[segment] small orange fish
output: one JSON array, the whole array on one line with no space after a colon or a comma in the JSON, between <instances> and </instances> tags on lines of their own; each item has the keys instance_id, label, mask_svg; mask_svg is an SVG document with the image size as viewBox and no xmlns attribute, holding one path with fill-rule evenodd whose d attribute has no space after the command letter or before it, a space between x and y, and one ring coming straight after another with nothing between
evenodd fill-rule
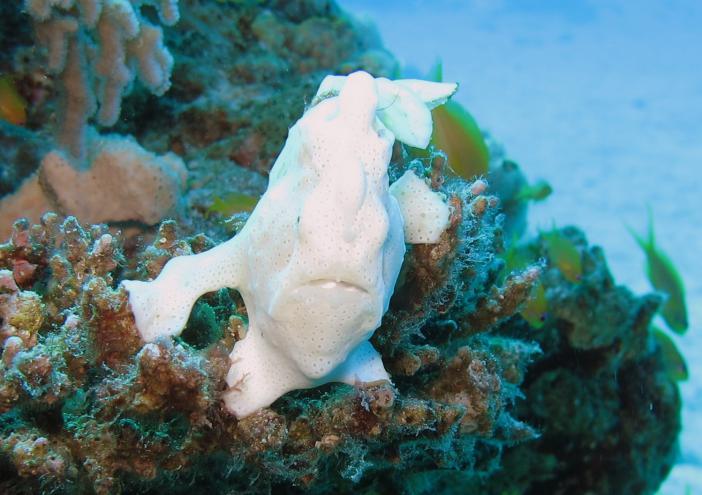
<instances>
[{"instance_id":1,"label":"small orange fish","mask_svg":"<svg viewBox=\"0 0 702 495\"><path fill-rule=\"evenodd\" d=\"M251 212L255 207L258 202L259 198L236 192L226 194L222 197L215 197L212 205L208 208L207 213L218 213L226 217L230 216L237 213L247 212Z\"/></svg>"},{"instance_id":2,"label":"small orange fish","mask_svg":"<svg viewBox=\"0 0 702 495\"><path fill-rule=\"evenodd\" d=\"M4 75L0 77L0 119L4 120L14 125L25 125L27 117L26 110L27 104L17 90L13 80L8 76Z\"/></svg>"},{"instance_id":3,"label":"small orange fish","mask_svg":"<svg viewBox=\"0 0 702 495\"><path fill-rule=\"evenodd\" d=\"M550 262L560 270L566 280L573 283L579 283L582 275L582 264L581 255L576 246L560 232L554 228L549 232L545 232L541 234L544 241Z\"/></svg>"},{"instance_id":4,"label":"small orange fish","mask_svg":"<svg viewBox=\"0 0 702 495\"><path fill-rule=\"evenodd\" d=\"M504 261L504 265L498 277L500 282L504 281L509 275L517 271L522 271L528 266L535 263L538 256L534 253L528 245L518 245L516 236L509 244L506 250L501 257ZM548 302L545 289L541 282L537 282L532 289L529 298L522 307L520 314L533 328L538 329L544 325L548 310Z\"/></svg>"},{"instance_id":5,"label":"small orange fish","mask_svg":"<svg viewBox=\"0 0 702 495\"><path fill-rule=\"evenodd\" d=\"M543 284L539 282L532 290L531 296L522 309L520 313L523 318L528 322L531 327L538 329L543 326L547 316L548 308L548 302Z\"/></svg>"},{"instance_id":6,"label":"small orange fish","mask_svg":"<svg viewBox=\"0 0 702 495\"><path fill-rule=\"evenodd\" d=\"M542 201L548 197L553 191L553 190L549 183L543 180L541 180L532 185L524 185L519 191L516 198L519 201L533 201L535 202Z\"/></svg>"},{"instance_id":7,"label":"small orange fish","mask_svg":"<svg viewBox=\"0 0 702 495\"><path fill-rule=\"evenodd\" d=\"M646 269L649 280L655 289L666 294L667 298L660 312L664 320L671 330L679 334L684 334L688 327L688 319L683 280L675 266L668 256L657 245L655 238L652 212L649 207L648 214L648 234L647 239L639 235L631 229L628 229L646 255Z\"/></svg>"},{"instance_id":8,"label":"small orange fish","mask_svg":"<svg viewBox=\"0 0 702 495\"><path fill-rule=\"evenodd\" d=\"M654 326L651 329L653 337L661 349L664 366L669 377L676 381L686 381L689 377L687 365L684 358L671 338L663 331Z\"/></svg>"},{"instance_id":9,"label":"small orange fish","mask_svg":"<svg viewBox=\"0 0 702 495\"><path fill-rule=\"evenodd\" d=\"M449 168L457 175L467 180L473 179L477 176L486 175L488 170L490 155L481 131L473 116L464 107L454 100L451 100L432 110L433 127L432 142L435 147L445 152L448 158ZM443 78L441 60L437 62L430 74L431 79L441 83Z\"/></svg>"},{"instance_id":10,"label":"small orange fish","mask_svg":"<svg viewBox=\"0 0 702 495\"><path fill-rule=\"evenodd\" d=\"M509 275L516 271L521 271L529 265L534 263L538 260L538 255L532 252L529 246L519 244L518 245L516 235L507 246L507 248L501 257L504 261L504 265L499 276L499 281L503 281Z\"/></svg>"}]
</instances>

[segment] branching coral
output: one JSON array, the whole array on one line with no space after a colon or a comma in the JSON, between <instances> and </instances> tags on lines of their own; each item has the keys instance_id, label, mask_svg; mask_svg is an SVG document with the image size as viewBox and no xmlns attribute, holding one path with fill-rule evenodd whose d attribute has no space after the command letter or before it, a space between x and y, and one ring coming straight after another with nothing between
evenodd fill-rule
<instances>
[{"instance_id":1,"label":"branching coral","mask_svg":"<svg viewBox=\"0 0 702 495\"><path fill-rule=\"evenodd\" d=\"M373 339L396 383L340 384L287 394L273 405L238 422L221 407L230 347L246 333L247 313L236 292L225 289L199 299L181 341L143 344L136 330L124 290L114 289L121 278L155 276L173 256L202 252L213 245L207 237L178 238L175 222L164 222L153 245L138 253L139 266L126 262L118 239L101 227L83 228L73 218L61 223L50 214L36 227L19 221L9 242L0 246L0 307L5 322L0 377L0 451L1 489L10 494L78 486L85 492L135 491L184 493L189 482L212 492L266 493L273 488L282 493L317 493L361 491L428 493L420 487L431 486L434 493L455 493L455 485L491 492L553 490L553 483L566 482L575 494L584 486L600 492L643 493L656 485L673 457L679 399L675 386L665 374L659 349L649 341L647 326L659 302L655 297L636 298L612 283L600 251L586 246L576 232L568 231L583 255L583 279L578 285L567 281L555 266L547 268L543 281L554 310L541 331L533 330L515 313L534 282L530 268L507 279L503 288L493 286L501 266L497 205L481 181L470 184L451 178L434 183L455 205L448 229L431 249L410 249L391 307ZM408 165L417 173L438 177L432 162L407 164L399 160L392 175L400 175ZM497 470L502 458L509 477ZM578 397L578 408L563 397ZM514 404L523 393L529 401Z\"/></svg>"},{"instance_id":2,"label":"branching coral","mask_svg":"<svg viewBox=\"0 0 702 495\"><path fill-rule=\"evenodd\" d=\"M121 101L136 77L154 94L161 95L169 89L173 58L164 45L162 30L148 21L140 12L141 4L156 6L162 24L173 25L179 20L178 0L161 0L157 2L145 2L134 0L25 0L25 7L34 20L38 39L48 50L48 67L50 72L60 75L64 94L62 115L57 134L57 140L72 156L80 161L86 157L85 131L88 121L97 111L97 122L104 126L115 125L120 113Z\"/></svg>"},{"instance_id":3,"label":"branching coral","mask_svg":"<svg viewBox=\"0 0 702 495\"><path fill-rule=\"evenodd\" d=\"M99 125L110 126L117 122L122 100L137 77L154 94L161 95L169 89L173 59L163 43L162 29L147 21L148 7L156 7L162 24L175 24L179 17L177 0L163 0L158 3L122 0L25 0L25 7L34 21L37 40L48 49L48 70L61 78L62 99L56 136L60 149L47 153L42 160L39 171L25 180L15 193L1 200L0 237L5 237L12 219L23 216L37 222L42 213L51 210L89 222L106 222L135 221L144 224L155 224L175 208L184 190L187 171L181 159L175 155L156 156L142 148L133 138L121 136L100 136L87 124L95 114Z\"/></svg>"},{"instance_id":4,"label":"branching coral","mask_svg":"<svg viewBox=\"0 0 702 495\"><path fill-rule=\"evenodd\" d=\"M525 368L537 349L517 339L462 334L453 318L476 304L491 278L482 275L493 266L495 203L480 193L485 187L448 179L441 188L457 209L435 251L410 251L407 266L426 266L420 277L406 276L375 340L388 366L399 370L401 359L425 359L418 367L399 375L395 386L385 383L338 385L287 395L271 406L238 422L221 407L228 365L227 350L246 333L246 314L235 293L225 289L199 300L180 343L158 342L144 346L138 336L124 290L113 289L120 278L143 274L157 275L169 257L200 252L213 244L205 238L177 239L172 221L163 224L154 245L141 252L139 267L125 266L118 239L99 226L86 230L71 218L59 225L56 216L45 216L41 226L17 222L10 242L0 246L0 266L6 279L14 266L29 263L35 268L22 277L21 287L40 287L41 320L13 319L12 335L4 343L0 388L4 413L0 418L0 455L10 463L14 486L51 488L71 484L104 493L121 488L158 489L189 478L220 492L225 486L258 494L274 486L301 487L319 493L344 487L402 489L405 469L458 468L483 473L491 471L502 447L534 437L534 430L512 417L510 410ZM466 273L473 271L474 291L455 297ZM190 326L211 327L208 340L194 339ZM9 298L24 294L14 277L7 281ZM201 478L200 462L210 462L209 479ZM469 207L484 197L485 209ZM424 165L413 164L414 173L422 173ZM39 475L25 467L30 465L42 470ZM24 458L13 454L21 445ZM14 308L8 301L4 311Z\"/></svg>"}]
</instances>

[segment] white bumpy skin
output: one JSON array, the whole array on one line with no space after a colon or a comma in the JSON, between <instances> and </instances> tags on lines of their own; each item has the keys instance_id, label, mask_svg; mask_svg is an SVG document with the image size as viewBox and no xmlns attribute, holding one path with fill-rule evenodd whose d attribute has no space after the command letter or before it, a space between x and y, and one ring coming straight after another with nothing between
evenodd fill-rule
<instances>
[{"instance_id":1,"label":"white bumpy skin","mask_svg":"<svg viewBox=\"0 0 702 495\"><path fill-rule=\"evenodd\" d=\"M269 404L288 391L339 381L351 384L389 378L378 353L368 341L387 309L405 253L402 211L421 211L423 202L435 211L440 196L426 188L417 198L405 194L399 201L390 193L387 170L395 137L425 148L432 132L430 109L447 100L456 90L455 84L375 79L364 71L345 76L328 76L322 83L312 106L290 130L286 144L271 170L268 188L241 232L232 239L202 254L173 258L154 282L124 281L141 336L146 342L180 333L198 296L223 287L238 288L246 305L250 324L244 338L234 346L224 399L227 408L240 419ZM434 222L413 223L413 230L428 228L429 233L413 232L420 239L433 238L448 225L448 208L433 215Z\"/></svg>"}]
</instances>

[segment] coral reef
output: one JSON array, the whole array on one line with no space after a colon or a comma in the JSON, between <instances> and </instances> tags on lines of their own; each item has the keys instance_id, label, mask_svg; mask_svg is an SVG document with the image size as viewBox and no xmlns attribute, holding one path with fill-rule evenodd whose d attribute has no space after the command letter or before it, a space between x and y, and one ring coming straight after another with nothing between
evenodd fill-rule
<instances>
[{"instance_id":1,"label":"coral reef","mask_svg":"<svg viewBox=\"0 0 702 495\"><path fill-rule=\"evenodd\" d=\"M398 307L393 304L374 340L390 368L400 371L395 387L386 382L351 385L339 384L288 394L270 407L238 422L221 407L230 346L244 335L247 315L236 294L226 289L200 299L181 341L144 344L138 336L124 290L115 288L119 278L158 273L171 256L202 251L213 244L204 237L177 240L173 223L163 223L155 245L141 252L138 267L125 259L118 239L99 226L86 230L70 217L61 224L55 215L46 215L39 226L17 221L10 242L0 246L6 343L2 355L1 451L7 480L2 487L6 491L68 489L108 493L119 490L152 490L193 479L216 490L240 488L252 493L293 486L317 492L374 486L401 489L404 469L461 468L485 474L493 470L504 447L536 436L534 430L510 415L526 365L538 347L514 338L491 339L485 332L462 332L453 318L478 305L492 282L486 272L500 267L494 258L496 202L480 194L482 187L451 179L442 186L455 207L449 228L431 250L412 250L407 264L426 267L414 278L406 276L398 290ZM505 307L517 307L526 297L535 278L516 274L500 292ZM463 279L473 280L473 289L454 298ZM491 305L485 305L492 321L498 321ZM424 303L416 294L436 293ZM202 463L210 466L205 480ZM484 208L471 207L485 200ZM419 360L414 367L402 363Z\"/></svg>"},{"instance_id":2,"label":"coral reef","mask_svg":"<svg viewBox=\"0 0 702 495\"><path fill-rule=\"evenodd\" d=\"M72 217L61 223L56 215L46 215L39 226L17 221L10 242L0 246L0 310L4 340L0 371L0 469L4 474L0 487L7 493L59 490L73 493L156 492L190 483L219 494L236 489L246 493L355 491L455 493L455 480L488 493L523 493L652 492L674 459L679 401L676 387L664 371L659 349L652 343L647 326L660 301L656 296L635 297L612 282L600 250L588 247L579 231L566 231L583 253L584 275L580 284L569 283L556 267L547 265L543 277L553 309L542 330L532 330L515 312L526 298L542 270L536 266L508 276L501 288L493 285L501 266L499 229L495 229L497 202L484 194L485 183L448 179L440 185L454 207L449 227L437 244L412 246L388 313L373 339L396 383L337 384L286 394L269 408L238 421L222 408L229 348L246 333L247 313L236 292L224 289L203 297L197 304L181 340L142 343L118 279L157 275L171 256L201 252L214 243L202 235L179 240L174 222L162 223L156 243L137 254L138 266L125 257L118 238L99 225L85 230ZM431 164L414 162L408 167L436 176Z\"/></svg>"},{"instance_id":3,"label":"coral reef","mask_svg":"<svg viewBox=\"0 0 702 495\"><path fill-rule=\"evenodd\" d=\"M157 158L142 148L130 137L99 137L87 124L94 114L99 125L114 126L120 114L122 98L137 77L154 94L161 95L169 88L173 59L163 43L162 30L146 20L141 13L143 2L90 0L26 0L24 6L33 20L38 42L47 49L47 72L59 76L62 95L55 142L60 149L46 154L37 173L26 179L13 195L1 201L2 214L0 222L6 227L12 219L22 215L37 221L41 214L52 209L67 215L75 215L88 222L131 221L154 225L176 205L184 188L186 169L179 157L168 155ZM163 24L172 25L179 20L178 0L165 0L154 5ZM0 236L5 237L7 231L0 227Z\"/></svg>"},{"instance_id":4,"label":"coral reef","mask_svg":"<svg viewBox=\"0 0 702 495\"><path fill-rule=\"evenodd\" d=\"M392 77L397 71L397 62L383 49L375 32L344 15L333 2L321 1L290 2L276 0L267 2L223 2L195 1L182 5L182 20L169 31L174 31L172 49L178 55L172 78L172 89L162 98L148 100L148 106L127 107L133 118L117 129L131 133L157 151L175 150L188 162L193 159L219 162L223 159L266 174L284 143L290 125L301 115L323 78L330 73L345 74L362 69L376 76ZM202 53L218 63L216 72L201 62ZM153 126L154 114L169 124ZM167 132L155 135L162 127L167 127ZM218 179L228 179L225 169Z\"/></svg>"},{"instance_id":5,"label":"coral reef","mask_svg":"<svg viewBox=\"0 0 702 495\"><path fill-rule=\"evenodd\" d=\"M48 50L47 67L49 72L60 76L62 91L61 121L57 130L57 142L72 157L80 162L86 154L85 133L88 121L95 113L99 125L110 126L115 124L120 114L122 97L136 77L154 94L161 95L170 88L170 76L174 60L164 45L162 30L145 19L140 13L141 2L126 0L25 0L24 6L33 20L38 41ZM160 21L166 25L174 25L179 19L178 0L163 0L155 3Z\"/></svg>"},{"instance_id":6,"label":"coral reef","mask_svg":"<svg viewBox=\"0 0 702 495\"><path fill-rule=\"evenodd\" d=\"M580 230L570 227L560 231L576 245L583 259L583 276L579 283L570 283L550 261L543 236L530 241L527 248L545 257L548 265L541 280L545 287L550 309L543 328L531 328L519 315L505 320L492 331L494 337L526 338L540 349L524 376L520 376L523 400L518 401L516 417L537 428L540 437L505 450L499 471L489 477L478 479L470 473L435 471L415 475L414 494L454 494L456 484L476 493L542 493L565 494L608 493L637 494L654 493L673 465L677 454L676 436L680 429L680 396L676 385L667 372L661 349L652 335L649 325L662 300L656 295L635 296L626 288L615 284L609 272L601 248L589 246Z\"/></svg>"},{"instance_id":7,"label":"coral reef","mask_svg":"<svg viewBox=\"0 0 702 495\"><path fill-rule=\"evenodd\" d=\"M175 211L185 190L187 175L187 170L182 160L173 153L157 156L145 150L131 138L112 135L98 136L91 132L91 167L87 170L76 170L67 156L59 151L51 151L44 158L38 172L25 180L16 192L0 200L0 238L8 236L11 225L2 221L23 217L36 223L44 212L51 211L74 215L88 222L134 222L145 225L156 225L164 216Z\"/></svg>"},{"instance_id":8,"label":"coral reef","mask_svg":"<svg viewBox=\"0 0 702 495\"><path fill-rule=\"evenodd\" d=\"M398 67L371 29L345 16L332 1L192 1L180 4L181 20L163 31L163 43L174 56L170 91L158 97L136 84L127 98L120 88L121 117L112 128L155 154L177 153L188 168L188 188L173 218L156 227L138 226L143 238L116 229L132 224L92 225L66 211L44 214L37 222L0 220L8 234L0 247L0 493L33 493L374 493L441 494L464 493L525 494L654 493L675 459L681 397L648 324L661 301L654 295L635 296L612 280L601 249L587 245L584 235L572 227L557 232L574 245L582 263L580 278L568 279L550 253L544 235L524 242L533 264L505 273L505 246L525 230L526 204L516 196L526 180L491 139L489 176L468 183L451 175L441 152L413 161L412 151L396 143L388 173L393 183L410 170L448 198L450 220L434 244L409 244L389 308L371 341L394 382L337 384L287 393L268 407L239 421L222 407L231 348L247 334L249 319L241 294L228 288L205 294L197 301L180 338L142 342L120 281L154 279L172 257L205 252L242 230L249 215L245 211L228 218L210 208L215 199L233 191L257 198L265 191L266 177L293 121L302 114L324 76L364 69L376 76L395 77ZM0 4L0 69L10 74L28 104L26 129L0 124L0 195L8 195L39 169L42 158L53 148L49 131L54 120L67 118L54 95L62 89L62 78L44 70L47 54L31 44L31 17L21 12L23 1L13 0ZM543 288L548 311L537 330L522 315L535 286ZM140 22L157 23L158 11L149 1L135 12ZM75 32L93 36L79 9L62 12L82 28ZM35 7L55 4L54 13L74 1L32 1ZM163 211L142 220L154 224ZM78 7L106 2L81 0Z\"/></svg>"},{"instance_id":9,"label":"coral reef","mask_svg":"<svg viewBox=\"0 0 702 495\"><path fill-rule=\"evenodd\" d=\"M634 296L627 288L615 285L600 248L588 246L583 234L578 229L568 228L561 232L573 241L582 255L583 273L581 284L572 284L554 267L546 271L543 280L551 310L544 327L537 331L524 330L527 336L539 342L543 352L528 371L523 388L525 399L519 406L519 417L532 424L541 424L542 437L525 452L519 446L505 457L505 469L512 469L513 490L523 494L525 485L535 492L558 493L615 493L630 494L655 493L676 460L676 438L681 426L679 412L681 400L677 386L667 371L660 346L653 337L650 324L662 301L659 295ZM544 241L542 237L533 241L532 247L544 253ZM506 335L513 335L517 328L504 328Z\"/></svg>"}]
</instances>

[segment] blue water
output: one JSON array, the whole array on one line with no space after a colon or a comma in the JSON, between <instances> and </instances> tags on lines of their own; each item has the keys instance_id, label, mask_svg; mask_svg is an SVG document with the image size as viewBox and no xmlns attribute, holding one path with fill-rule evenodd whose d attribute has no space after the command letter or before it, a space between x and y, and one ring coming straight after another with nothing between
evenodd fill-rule
<instances>
[{"instance_id":1,"label":"blue water","mask_svg":"<svg viewBox=\"0 0 702 495\"><path fill-rule=\"evenodd\" d=\"M702 277L702 197L702 67L699 56L702 39L702 1L609 0L591 1L544 0L402 1L341 0L342 7L376 24L387 48L399 58L407 75L424 75L439 56L443 61L445 79L462 83L458 98L474 115L482 126L499 140L532 179L545 178L554 186L555 194L546 202L531 209L531 227L575 223L587 231L590 241L603 246L616 279L640 294L650 289L643 270L643 257L624 225L645 231L646 204L654 210L659 245L670 254L685 278L691 329L679 342L691 369L691 380L682 386L684 405L680 460L660 492L664 494L702 493Z\"/></svg>"}]
</instances>

